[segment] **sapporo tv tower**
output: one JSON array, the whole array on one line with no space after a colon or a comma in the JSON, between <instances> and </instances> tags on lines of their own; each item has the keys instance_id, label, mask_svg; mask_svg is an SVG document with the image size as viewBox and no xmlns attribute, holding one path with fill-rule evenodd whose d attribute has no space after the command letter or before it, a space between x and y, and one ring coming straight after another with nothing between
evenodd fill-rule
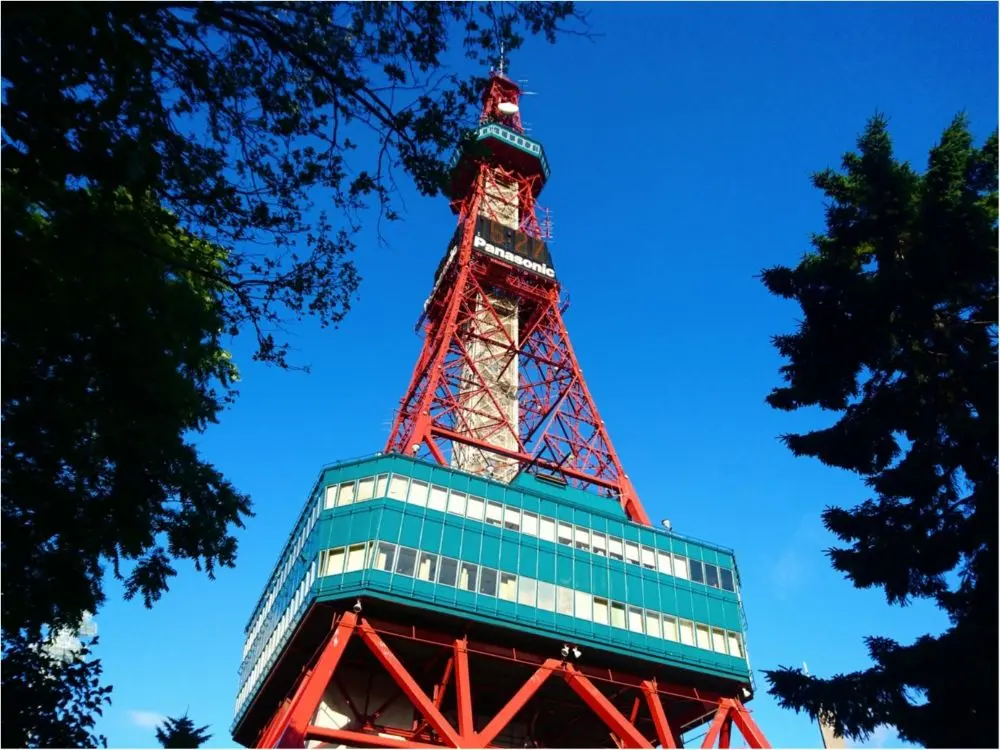
<instances>
[{"instance_id":1,"label":"sapporo tv tower","mask_svg":"<svg viewBox=\"0 0 1000 750\"><path fill-rule=\"evenodd\" d=\"M501 71L488 78L479 128L454 158L451 191L459 225L438 268L422 319L425 341L383 454L323 468L247 627L233 735L242 745L260 747L681 747L681 738L704 730L703 747L729 747L734 723L749 747L769 747L743 703L753 696L737 571L731 551L653 527L623 468L580 370L563 321L559 283L535 204L550 171L542 146L524 135L519 113L520 88Z\"/></svg>"}]
</instances>

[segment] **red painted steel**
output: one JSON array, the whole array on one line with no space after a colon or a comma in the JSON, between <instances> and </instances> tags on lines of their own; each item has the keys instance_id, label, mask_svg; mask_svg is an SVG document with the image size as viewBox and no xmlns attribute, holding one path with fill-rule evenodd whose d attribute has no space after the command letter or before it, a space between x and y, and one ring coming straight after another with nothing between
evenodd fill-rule
<instances>
[{"instance_id":1,"label":"red painted steel","mask_svg":"<svg viewBox=\"0 0 1000 750\"><path fill-rule=\"evenodd\" d=\"M346 743L351 746L488 748L554 673L558 673L588 709L608 727L619 747L652 747L652 743L636 725L639 713L633 702L632 717L626 717L612 702L620 697L645 698L660 747L673 748L680 746L677 730L668 721L662 700L672 700L674 706L705 706L716 711L702 747L728 746L727 728L735 723L750 748L770 748L745 707L737 699L637 677L618 671L577 665L508 647L490 646L432 631L380 621L375 623L347 611L334 623L332 635L324 645L313 669L306 673L295 688L291 700L282 702L260 736L258 747L301 747L307 739ZM337 668L348 642L355 632L424 719L411 728L375 726L374 716L355 715L352 730L322 728L312 724L328 684L337 684ZM511 697L487 722L478 733L473 723L474 688L467 656L470 652L502 662L535 666L535 670ZM448 654L442 676L435 684L432 701L378 632L415 643L435 646ZM459 727L454 727L440 710L450 677L455 680ZM483 696L492 695L487 677L477 691ZM402 736L403 740L379 736L379 732ZM610 698L595 685L604 682Z\"/></svg>"},{"instance_id":2,"label":"red painted steel","mask_svg":"<svg viewBox=\"0 0 1000 750\"><path fill-rule=\"evenodd\" d=\"M516 186L518 227L524 235L541 239L545 231L538 221L535 202L540 176L507 168L490 155L471 162L464 156L459 162L474 173L466 194L455 199L461 229L454 257L443 266L425 310L424 345L394 421L385 450L451 464L456 444L476 449L479 456L513 459L520 471L533 467L563 475L569 483L614 497L632 521L649 525L649 519L616 453L585 381L561 316L559 282L473 249L476 220L481 215L507 225L511 217L496 216L497 195L508 195L511 186ZM484 94L483 121L500 121L520 131L519 115L503 116L496 107L500 101L517 101L520 89L506 77L493 75ZM517 366L517 420L513 419L496 397L496 383L491 384L483 370L505 373L510 366ZM518 335L512 336L496 306L499 299L517 305ZM489 346L476 348L472 344L485 341Z\"/></svg>"},{"instance_id":3,"label":"red painted steel","mask_svg":"<svg viewBox=\"0 0 1000 750\"><path fill-rule=\"evenodd\" d=\"M652 745L635 727L584 675L579 672L570 664L564 664L563 671L567 683L619 738L627 747L644 748L652 748Z\"/></svg>"}]
</instances>

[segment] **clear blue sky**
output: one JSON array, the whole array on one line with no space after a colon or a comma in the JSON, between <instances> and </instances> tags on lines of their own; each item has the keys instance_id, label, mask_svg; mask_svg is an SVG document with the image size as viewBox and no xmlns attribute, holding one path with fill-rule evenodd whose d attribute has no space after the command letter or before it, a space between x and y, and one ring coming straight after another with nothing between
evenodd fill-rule
<instances>
[{"instance_id":1,"label":"clear blue sky","mask_svg":"<svg viewBox=\"0 0 1000 750\"><path fill-rule=\"evenodd\" d=\"M589 385L619 453L651 516L672 519L673 529L735 548L742 576L753 668L807 663L819 676L866 666L863 636L877 632L905 640L943 627L945 619L928 606L889 609L878 591L858 592L829 567L822 551L833 542L818 518L824 505L858 503L867 497L857 479L809 460L795 460L775 436L825 423L824 415L775 413L763 403L781 364L768 338L793 327L798 309L769 296L755 275L765 265L796 262L823 223L821 195L810 186L809 173L838 163L872 113L886 112L899 154L921 168L935 139L958 111L966 109L980 141L997 125L997 8L995 4L928 3L670 4L588 4L597 43L567 37L554 47L536 41L514 57L511 75L530 80L523 115L546 149L554 175L540 198L555 220L554 263L573 300L566 321ZM364 278L360 300L338 332L303 324L292 329L300 360L313 364L312 375L276 371L249 363L245 341L234 346L243 374L239 403L199 441L205 455L254 498L256 516L241 535L239 565L211 582L187 565L154 610L120 600L120 585L110 582L108 605L97 615L106 677L115 687L113 704L99 726L114 747L154 746L154 715L189 713L200 724L212 724L212 747L227 746L244 625L321 464L380 450L421 344L413 328L455 221L444 199L423 199L407 187L405 220L387 228L388 248L378 247L372 231L364 233L355 259ZM817 747L820 737L806 717L779 710L763 690L750 707L774 746ZM896 744L895 734L883 733L869 744Z\"/></svg>"}]
</instances>

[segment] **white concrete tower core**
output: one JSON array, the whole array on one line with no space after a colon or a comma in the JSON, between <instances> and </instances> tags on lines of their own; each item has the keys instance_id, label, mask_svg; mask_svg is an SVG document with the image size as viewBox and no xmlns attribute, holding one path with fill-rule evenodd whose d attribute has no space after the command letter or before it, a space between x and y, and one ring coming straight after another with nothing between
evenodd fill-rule
<instances>
[{"instance_id":1,"label":"white concrete tower core","mask_svg":"<svg viewBox=\"0 0 1000 750\"><path fill-rule=\"evenodd\" d=\"M518 306L515 301L490 293L488 299L491 312L484 299L477 300L477 310L472 320L465 324L465 335L470 357L478 374L467 364L462 369L462 405L457 416L456 432L514 452L518 449L516 437L504 424L505 418L516 433L519 429L518 374L518 357L511 357L510 340L519 348ZM482 216L515 230L519 227L518 185L496 175L482 178L486 184L480 185L483 195L480 210ZM517 460L456 442L451 464L461 470L507 482L514 478L518 470Z\"/></svg>"}]
</instances>

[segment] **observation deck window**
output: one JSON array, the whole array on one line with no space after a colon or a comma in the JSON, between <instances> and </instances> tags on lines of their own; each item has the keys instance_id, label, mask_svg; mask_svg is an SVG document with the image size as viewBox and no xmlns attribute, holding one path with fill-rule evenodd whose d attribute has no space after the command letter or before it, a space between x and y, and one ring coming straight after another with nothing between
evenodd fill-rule
<instances>
[{"instance_id":1,"label":"observation deck window","mask_svg":"<svg viewBox=\"0 0 1000 750\"><path fill-rule=\"evenodd\" d=\"M497 587L498 571L484 567L480 569L479 593L491 596L497 596Z\"/></svg>"},{"instance_id":2,"label":"observation deck window","mask_svg":"<svg viewBox=\"0 0 1000 750\"><path fill-rule=\"evenodd\" d=\"M734 577L732 571L725 568L720 568L721 586L723 589L731 592L735 592Z\"/></svg>"},{"instance_id":3,"label":"observation deck window","mask_svg":"<svg viewBox=\"0 0 1000 750\"><path fill-rule=\"evenodd\" d=\"M346 552L344 549L337 549L331 551L327 559L327 563L325 575L335 575L340 574L344 571Z\"/></svg>"},{"instance_id":4,"label":"observation deck window","mask_svg":"<svg viewBox=\"0 0 1000 750\"><path fill-rule=\"evenodd\" d=\"M605 625L609 625L609 601L606 599L594 597L593 616L594 622Z\"/></svg>"},{"instance_id":5,"label":"observation deck window","mask_svg":"<svg viewBox=\"0 0 1000 750\"><path fill-rule=\"evenodd\" d=\"M711 587L719 588L720 583L719 580L719 570L715 565L705 564L705 572L706 584Z\"/></svg>"},{"instance_id":6,"label":"observation deck window","mask_svg":"<svg viewBox=\"0 0 1000 750\"><path fill-rule=\"evenodd\" d=\"M475 592L477 579L478 566L471 563L462 563L459 576L459 588L469 591Z\"/></svg>"},{"instance_id":7,"label":"observation deck window","mask_svg":"<svg viewBox=\"0 0 1000 750\"><path fill-rule=\"evenodd\" d=\"M418 579L433 582L436 576L438 557L436 554L421 552L417 575Z\"/></svg>"},{"instance_id":8,"label":"observation deck window","mask_svg":"<svg viewBox=\"0 0 1000 750\"><path fill-rule=\"evenodd\" d=\"M655 549L644 546L641 549L641 563L643 567L652 570L656 570L655 557Z\"/></svg>"},{"instance_id":9,"label":"observation deck window","mask_svg":"<svg viewBox=\"0 0 1000 750\"><path fill-rule=\"evenodd\" d=\"M573 590L559 586L556 586L556 593L557 613L570 616L573 616Z\"/></svg>"},{"instance_id":10,"label":"observation deck window","mask_svg":"<svg viewBox=\"0 0 1000 750\"><path fill-rule=\"evenodd\" d=\"M701 562L694 560L689 560L690 572L690 577L692 581L699 583L704 583L704 572Z\"/></svg>"},{"instance_id":11,"label":"observation deck window","mask_svg":"<svg viewBox=\"0 0 1000 750\"><path fill-rule=\"evenodd\" d=\"M704 649L711 650L712 646L709 633L709 629L707 625L698 624L696 627L697 647Z\"/></svg>"},{"instance_id":12,"label":"observation deck window","mask_svg":"<svg viewBox=\"0 0 1000 750\"><path fill-rule=\"evenodd\" d=\"M502 519L503 517L503 505L491 501L486 504L486 523L493 526L499 527L503 525Z\"/></svg>"},{"instance_id":13,"label":"observation deck window","mask_svg":"<svg viewBox=\"0 0 1000 750\"><path fill-rule=\"evenodd\" d=\"M718 653L726 654L727 652L725 632L720 629L714 628L712 630L712 649Z\"/></svg>"},{"instance_id":14,"label":"observation deck window","mask_svg":"<svg viewBox=\"0 0 1000 750\"><path fill-rule=\"evenodd\" d=\"M352 572L361 570L365 567L367 544L354 545L348 548L347 564L345 572Z\"/></svg>"},{"instance_id":15,"label":"observation deck window","mask_svg":"<svg viewBox=\"0 0 1000 750\"><path fill-rule=\"evenodd\" d=\"M467 510L466 514L468 518L475 520L483 520L484 517L485 505L484 501L478 498L472 496L468 496Z\"/></svg>"},{"instance_id":16,"label":"observation deck window","mask_svg":"<svg viewBox=\"0 0 1000 750\"><path fill-rule=\"evenodd\" d=\"M633 632L640 633L644 633L644 622L643 611L639 608L629 606L628 611L628 629Z\"/></svg>"},{"instance_id":17,"label":"observation deck window","mask_svg":"<svg viewBox=\"0 0 1000 750\"><path fill-rule=\"evenodd\" d=\"M538 518L537 514L532 513L525 511L522 515L523 533L533 536L538 536Z\"/></svg>"},{"instance_id":18,"label":"observation deck window","mask_svg":"<svg viewBox=\"0 0 1000 750\"><path fill-rule=\"evenodd\" d=\"M573 532L572 527L568 524L558 523L558 542L567 545L572 545L573 541Z\"/></svg>"},{"instance_id":19,"label":"observation deck window","mask_svg":"<svg viewBox=\"0 0 1000 750\"><path fill-rule=\"evenodd\" d=\"M592 609L593 597L585 592L577 591L574 593L575 599L575 617L589 621L595 617L595 613Z\"/></svg>"},{"instance_id":20,"label":"observation deck window","mask_svg":"<svg viewBox=\"0 0 1000 750\"><path fill-rule=\"evenodd\" d=\"M536 589L538 582L531 578L521 577L518 581L518 595L517 600L519 604L534 607L536 606ZM540 601L537 606L541 606Z\"/></svg>"},{"instance_id":21,"label":"observation deck window","mask_svg":"<svg viewBox=\"0 0 1000 750\"><path fill-rule=\"evenodd\" d=\"M372 499L374 495L375 485L375 479L373 478L361 479L358 485L357 501L359 502Z\"/></svg>"},{"instance_id":22,"label":"observation deck window","mask_svg":"<svg viewBox=\"0 0 1000 750\"><path fill-rule=\"evenodd\" d=\"M624 561L623 544L621 540L614 538L609 538L609 557L619 561Z\"/></svg>"},{"instance_id":23,"label":"observation deck window","mask_svg":"<svg viewBox=\"0 0 1000 750\"><path fill-rule=\"evenodd\" d=\"M540 530L539 535L541 539L552 542L555 542L555 523L552 519L544 518L544 517L540 519Z\"/></svg>"},{"instance_id":24,"label":"observation deck window","mask_svg":"<svg viewBox=\"0 0 1000 750\"><path fill-rule=\"evenodd\" d=\"M380 570L391 572L393 567L395 552L395 546L385 542L379 542L375 555L375 567Z\"/></svg>"},{"instance_id":25,"label":"observation deck window","mask_svg":"<svg viewBox=\"0 0 1000 750\"><path fill-rule=\"evenodd\" d=\"M729 648L729 652L730 654L739 658L744 658L744 652L742 646L742 640L738 634L732 632L728 632L727 637Z\"/></svg>"},{"instance_id":26,"label":"observation deck window","mask_svg":"<svg viewBox=\"0 0 1000 750\"><path fill-rule=\"evenodd\" d=\"M673 575L673 568L671 564L670 556L668 553L660 552L656 552L657 567L660 573L668 575Z\"/></svg>"},{"instance_id":27,"label":"observation deck window","mask_svg":"<svg viewBox=\"0 0 1000 750\"><path fill-rule=\"evenodd\" d=\"M459 515L466 515L467 496L463 493L453 491L448 495L447 512ZM442 488L434 487L433 491L443 493L448 492Z\"/></svg>"},{"instance_id":28,"label":"observation deck window","mask_svg":"<svg viewBox=\"0 0 1000 750\"><path fill-rule=\"evenodd\" d=\"M388 474L382 474L377 476L376 481L376 487L375 496L379 498L387 496Z\"/></svg>"},{"instance_id":29,"label":"observation deck window","mask_svg":"<svg viewBox=\"0 0 1000 750\"><path fill-rule=\"evenodd\" d=\"M438 579L439 584L450 586L456 586L458 571L458 561L454 559L443 557L440 562L440 569Z\"/></svg>"},{"instance_id":30,"label":"observation deck window","mask_svg":"<svg viewBox=\"0 0 1000 750\"><path fill-rule=\"evenodd\" d=\"M397 475L393 475L389 483L388 496L389 498L402 501L406 500L408 486L408 482L407 478Z\"/></svg>"},{"instance_id":31,"label":"observation deck window","mask_svg":"<svg viewBox=\"0 0 1000 750\"><path fill-rule=\"evenodd\" d=\"M625 607L622 603L612 602L611 605L611 626L626 629L626 620Z\"/></svg>"},{"instance_id":32,"label":"observation deck window","mask_svg":"<svg viewBox=\"0 0 1000 750\"><path fill-rule=\"evenodd\" d=\"M425 483L414 480L411 482L408 495L408 502L420 507L426 507L428 503L429 486Z\"/></svg>"},{"instance_id":33,"label":"observation deck window","mask_svg":"<svg viewBox=\"0 0 1000 750\"><path fill-rule=\"evenodd\" d=\"M521 514L517 509L509 506L504 506L504 529L515 531L520 531L521 527Z\"/></svg>"},{"instance_id":34,"label":"observation deck window","mask_svg":"<svg viewBox=\"0 0 1000 750\"><path fill-rule=\"evenodd\" d=\"M537 581L537 605L540 609L551 612L556 611L556 587L550 583L542 581Z\"/></svg>"},{"instance_id":35,"label":"observation deck window","mask_svg":"<svg viewBox=\"0 0 1000 750\"><path fill-rule=\"evenodd\" d=\"M674 575L679 578L685 579L689 579L688 563L687 559L679 556L673 555Z\"/></svg>"},{"instance_id":36,"label":"observation deck window","mask_svg":"<svg viewBox=\"0 0 1000 750\"><path fill-rule=\"evenodd\" d=\"M589 530L581 527L575 527L574 531L575 537L575 547L580 550L589 552L591 548L590 538L590 534Z\"/></svg>"},{"instance_id":37,"label":"observation deck window","mask_svg":"<svg viewBox=\"0 0 1000 750\"><path fill-rule=\"evenodd\" d=\"M592 547L594 554L604 557L607 557L607 538L604 534L596 532L592 532Z\"/></svg>"},{"instance_id":38,"label":"observation deck window","mask_svg":"<svg viewBox=\"0 0 1000 750\"><path fill-rule=\"evenodd\" d=\"M501 572L498 596L501 599L513 602L517 602L517 587L518 579L516 575L509 573Z\"/></svg>"},{"instance_id":39,"label":"observation deck window","mask_svg":"<svg viewBox=\"0 0 1000 750\"><path fill-rule=\"evenodd\" d=\"M640 563L638 545L630 542L625 542L625 553L626 559L629 563L638 564Z\"/></svg>"},{"instance_id":40,"label":"observation deck window","mask_svg":"<svg viewBox=\"0 0 1000 750\"><path fill-rule=\"evenodd\" d=\"M413 576L415 571L416 561L416 550L402 547L398 549L395 571L396 573L408 576Z\"/></svg>"},{"instance_id":41,"label":"observation deck window","mask_svg":"<svg viewBox=\"0 0 1000 750\"><path fill-rule=\"evenodd\" d=\"M646 633L651 636L657 638L662 638L661 621L659 614L647 611L646 614Z\"/></svg>"},{"instance_id":42,"label":"observation deck window","mask_svg":"<svg viewBox=\"0 0 1000 750\"><path fill-rule=\"evenodd\" d=\"M667 640L674 641L678 641L678 625L677 620L675 617L664 615L662 619L663 625L663 637Z\"/></svg>"},{"instance_id":43,"label":"observation deck window","mask_svg":"<svg viewBox=\"0 0 1000 750\"><path fill-rule=\"evenodd\" d=\"M678 620L678 629L680 637L680 642L684 644L693 646L695 645L693 623L687 620Z\"/></svg>"}]
</instances>

